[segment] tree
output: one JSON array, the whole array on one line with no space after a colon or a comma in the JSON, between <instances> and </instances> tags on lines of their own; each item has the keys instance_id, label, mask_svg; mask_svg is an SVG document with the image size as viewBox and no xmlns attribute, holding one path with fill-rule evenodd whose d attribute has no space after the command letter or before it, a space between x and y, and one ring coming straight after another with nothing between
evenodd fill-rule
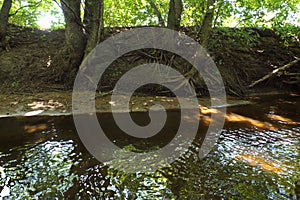
<instances>
[{"instance_id":1,"label":"tree","mask_svg":"<svg viewBox=\"0 0 300 200\"><path fill-rule=\"evenodd\" d=\"M95 48L98 43L102 40L103 34L103 12L104 4L103 0L99 0L95 1L86 0L85 2L84 19L83 21L85 26L85 29L87 33L87 43L85 51L85 56L87 56L90 51Z\"/></svg>"},{"instance_id":2,"label":"tree","mask_svg":"<svg viewBox=\"0 0 300 200\"><path fill-rule=\"evenodd\" d=\"M207 0L207 7L206 12L204 16L204 17L200 30L200 39L201 45L205 48L207 48L209 43L209 37L210 39L212 25L214 18L214 11L216 0Z\"/></svg>"},{"instance_id":3,"label":"tree","mask_svg":"<svg viewBox=\"0 0 300 200\"><path fill-rule=\"evenodd\" d=\"M155 14L157 15L158 21L159 26L164 27L165 27L165 22L163 18L161 13L153 1L154 0L148 0L149 3L151 7L154 11Z\"/></svg>"},{"instance_id":4,"label":"tree","mask_svg":"<svg viewBox=\"0 0 300 200\"><path fill-rule=\"evenodd\" d=\"M4 0L0 13L0 46L5 47L7 46L8 42L6 38L7 30L7 26L9 17L9 13L12 5L12 0Z\"/></svg>"},{"instance_id":5,"label":"tree","mask_svg":"<svg viewBox=\"0 0 300 200\"><path fill-rule=\"evenodd\" d=\"M169 9L168 18L167 27L170 29L175 30L179 30L180 27L181 17L183 9L183 5L182 0L170 0Z\"/></svg>"},{"instance_id":6,"label":"tree","mask_svg":"<svg viewBox=\"0 0 300 200\"><path fill-rule=\"evenodd\" d=\"M65 20L65 34L66 38L67 52L69 56L70 62L69 66L71 70L77 69L81 63L83 57L88 55L93 48L100 42L102 36L103 28L103 10L104 6L103 4L103 0L84 0L84 15L82 21L80 8L81 6L81 0L61 0L61 6L64 14Z\"/></svg>"},{"instance_id":7,"label":"tree","mask_svg":"<svg viewBox=\"0 0 300 200\"><path fill-rule=\"evenodd\" d=\"M80 9L81 1L79 0L61 0L61 5L65 19L65 33L67 49L66 49L70 59L70 65L71 69L76 68L80 65L84 54L85 44L86 46L86 41L85 36L83 30L83 25L81 21L80 13Z\"/></svg>"}]
</instances>

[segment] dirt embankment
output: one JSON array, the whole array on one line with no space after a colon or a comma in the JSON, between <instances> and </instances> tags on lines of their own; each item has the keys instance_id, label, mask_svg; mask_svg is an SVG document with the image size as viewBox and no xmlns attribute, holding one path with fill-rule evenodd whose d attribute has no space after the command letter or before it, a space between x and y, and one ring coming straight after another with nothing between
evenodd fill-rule
<instances>
[{"instance_id":1,"label":"dirt embankment","mask_svg":"<svg viewBox=\"0 0 300 200\"><path fill-rule=\"evenodd\" d=\"M285 91L288 90L299 90L297 83L293 84L288 84L289 76L284 73L267 80L250 91L246 88L249 84L267 74L276 68L285 65L300 56L300 43L295 43L287 45L271 30L251 29L245 29L246 35L240 34L235 34L235 29L218 29L212 34L209 50L223 77L227 92L234 95L246 95L250 92L272 91L277 90ZM55 91L66 91L71 89L72 83L75 77L63 70L68 63L68 56L62 53L65 46L64 39L64 30L57 30L50 32L25 28L10 26L9 31L9 42L10 50L0 50L0 92L3 94L24 93L31 93ZM148 57L143 54L137 52L135 55L122 58L110 66L104 80L102 80L102 89L108 91L112 89L116 80L131 66L133 62L137 60L137 63L153 61ZM195 38L195 33L192 28L183 28L182 30L188 35ZM106 38L121 30L115 28L106 30ZM300 62L297 66L293 67L288 73L299 73L299 68ZM182 62L177 62L176 68L180 68ZM167 55L164 60L159 60L167 63L168 57ZM201 85L197 85L199 90L204 90Z\"/></svg>"}]
</instances>

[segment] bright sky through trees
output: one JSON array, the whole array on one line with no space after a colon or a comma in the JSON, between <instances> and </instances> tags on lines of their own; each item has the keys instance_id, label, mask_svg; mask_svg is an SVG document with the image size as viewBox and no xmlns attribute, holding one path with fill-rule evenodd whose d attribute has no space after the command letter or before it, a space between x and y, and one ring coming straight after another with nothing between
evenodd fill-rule
<instances>
[{"instance_id":1,"label":"bright sky through trees","mask_svg":"<svg viewBox=\"0 0 300 200\"><path fill-rule=\"evenodd\" d=\"M52 27L53 23L53 22L55 19L55 17L50 15L51 14L47 14L43 16L40 16L37 23L40 28L43 29L50 29Z\"/></svg>"},{"instance_id":2,"label":"bright sky through trees","mask_svg":"<svg viewBox=\"0 0 300 200\"><path fill-rule=\"evenodd\" d=\"M63 27L65 22L64 23L64 19L62 11L60 7L55 3L54 3L51 10L47 10L41 13L41 14L38 18L37 24L39 28L46 30L49 29L56 27L59 28L59 27Z\"/></svg>"},{"instance_id":3,"label":"bright sky through trees","mask_svg":"<svg viewBox=\"0 0 300 200\"><path fill-rule=\"evenodd\" d=\"M273 23L277 23L283 20L287 23L300 26L300 0L294 0L284 3L284 0L270 0L266 1L254 0L226 0L222 1L217 1L215 17L217 15L216 26L224 26L228 27L259 26L272 27ZM62 28L64 25L64 18L60 6L52 0L37 1L29 0L24 3L24 1L17 1L14 3L10 13L14 13L10 18L10 23L18 24L24 26L38 27L42 29ZM133 1L125 0L113 1L109 0L105 0L104 19L105 26L126 26L149 25L157 25L157 17L147 0L137 0ZM181 26L190 26L199 25L203 17L203 11L201 7L205 1L201 0L184 0L184 10L181 22ZM159 0L154 2L161 13L164 20L166 20L168 10L169 0ZM0 0L0 6L2 6L3 0Z\"/></svg>"}]
</instances>

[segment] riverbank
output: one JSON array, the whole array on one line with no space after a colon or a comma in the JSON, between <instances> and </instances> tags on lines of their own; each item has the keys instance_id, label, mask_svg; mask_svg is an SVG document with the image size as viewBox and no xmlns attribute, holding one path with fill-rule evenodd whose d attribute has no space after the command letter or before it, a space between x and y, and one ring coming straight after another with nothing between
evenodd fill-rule
<instances>
[{"instance_id":1,"label":"riverbank","mask_svg":"<svg viewBox=\"0 0 300 200\"><path fill-rule=\"evenodd\" d=\"M54 92L30 93L16 94L8 95L0 94L0 100L1 104L0 111L0 117L24 116L37 115L70 115L72 112L72 91L66 92ZM148 111L150 107L156 104L160 104L167 110L180 108L177 100L175 97L159 96L133 96L130 103L130 112L144 112ZM114 102L111 101L111 96L109 95L104 96L96 95L95 102L96 108L96 112L111 112L111 107L114 106ZM225 105L220 105L225 107L228 106L250 104L251 102L251 97L247 99L243 99L235 97L228 97ZM207 97L203 98L198 98L199 105L207 107L211 106L210 105L210 99Z\"/></svg>"},{"instance_id":2,"label":"riverbank","mask_svg":"<svg viewBox=\"0 0 300 200\"><path fill-rule=\"evenodd\" d=\"M287 70L275 75L252 88L247 87L252 83L256 81L280 67L286 65L300 56L300 43L297 41L287 43L273 30L255 28L247 29L215 28L213 32L208 49L208 51L221 73L227 94L241 97L248 96L253 93L263 93L272 91L285 92L295 92L300 91L300 79L296 79L299 73L299 63ZM54 92L67 92L71 90L75 79L76 73L68 71L68 56L64 52L65 42L64 30L47 31L18 27L10 25L9 30L10 39L9 42L10 49L0 51L0 94L9 95L28 93L32 94ZM111 64L104 74L99 84L98 91L105 92L111 91L121 76L133 67L141 64L152 63L170 64L174 68L185 74L190 66L181 59L174 55L165 52L153 51L135 51L125 56L121 57ZM206 86L201 78L189 77L196 81L193 84L199 96L204 97L208 96L208 92ZM109 38L119 32L127 30L129 28L107 28L105 32L105 38ZM193 28L182 28L181 32L197 40L198 40L196 33ZM159 89L143 87L141 91L150 96L156 96Z\"/></svg>"}]
</instances>

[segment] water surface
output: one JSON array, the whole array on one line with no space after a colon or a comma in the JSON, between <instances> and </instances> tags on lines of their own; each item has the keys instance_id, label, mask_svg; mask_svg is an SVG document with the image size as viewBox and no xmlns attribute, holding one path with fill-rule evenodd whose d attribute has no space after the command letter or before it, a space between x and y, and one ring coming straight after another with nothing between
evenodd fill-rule
<instances>
[{"instance_id":1,"label":"water surface","mask_svg":"<svg viewBox=\"0 0 300 200\"><path fill-rule=\"evenodd\" d=\"M71 116L12 118L0 118L0 198L9 199L125 199L295 199L300 196L300 98L291 96L272 96L263 98L254 98L251 105L236 106L228 108L227 114L235 113L228 118L219 140L207 157L203 159L198 158L199 149L206 129L208 116L202 117L199 130L197 136L188 150L178 159L166 167L151 173L127 173L113 169L93 158L87 151L80 141ZM162 131L157 135L146 140L130 137L124 134L115 124L110 114L101 114L97 117L111 141L122 148L138 152L144 152L164 146L170 142L177 130L180 115L180 111L170 111L168 115L168 122ZM137 113L132 115L138 124L145 125L150 122L146 113Z\"/></svg>"}]
</instances>

